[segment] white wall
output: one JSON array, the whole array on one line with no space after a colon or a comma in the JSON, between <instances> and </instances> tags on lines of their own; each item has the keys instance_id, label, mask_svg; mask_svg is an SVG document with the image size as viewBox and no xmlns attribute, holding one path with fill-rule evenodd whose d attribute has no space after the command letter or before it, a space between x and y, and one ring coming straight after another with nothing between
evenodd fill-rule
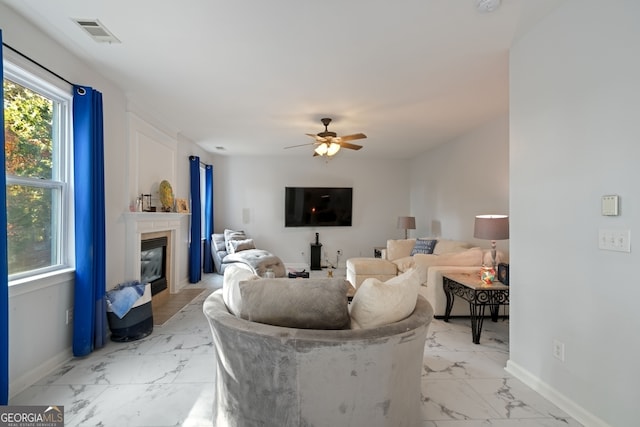
<instances>
[{"instance_id":1,"label":"white wall","mask_svg":"<svg viewBox=\"0 0 640 427\"><path fill-rule=\"evenodd\" d=\"M511 251L510 273L512 286L509 370L556 402L561 404L586 425L630 426L638 424L638 392L640 341L637 332L640 328L638 270L640 252L633 243L631 254L598 250L598 229L640 229L640 197L637 186L640 179L638 131L640 88L640 25L640 1L569 0L519 41L511 51L510 151ZM605 217L600 214L601 195L620 194L621 216ZM555 339L565 343L565 363L552 356L552 344Z\"/></svg>"},{"instance_id":2,"label":"white wall","mask_svg":"<svg viewBox=\"0 0 640 427\"><path fill-rule=\"evenodd\" d=\"M106 219L108 226L106 248L108 254L121 253L124 240L123 227L118 221L122 210L121 193L126 184L124 173L113 173L114 169L124 172L122 165L126 164L126 148L125 97L113 84L96 73L1 3L0 5L0 27L3 31L4 42L48 67L72 82L95 87L103 93L105 141L105 179L108 184L105 189ZM14 394L69 357L72 329L70 325L66 325L65 309L73 307L73 275L66 274L47 281L40 281L35 286L23 285L9 287L10 325L10 395ZM118 280L117 273L123 270L123 259L107 256L108 281Z\"/></svg>"},{"instance_id":3,"label":"white wall","mask_svg":"<svg viewBox=\"0 0 640 427\"><path fill-rule=\"evenodd\" d=\"M129 192L129 148L128 107L125 95L115 84L88 66L5 6L0 2L0 27L3 31L3 41L72 82L93 87L103 93L105 178L107 277L107 289L124 281L125 227L122 213L127 210L131 199ZM72 328L66 324L65 311L73 306L73 273L67 273L25 285L10 286L9 294L10 395L14 395L37 380L71 356ZM175 133L171 136L176 140L177 155L176 159L178 175L182 173L181 160L186 164L189 153L203 156L202 150ZM188 175L176 177L176 187L182 190L188 183ZM182 275L186 277L187 268L186 255L181 260ZM184 161L179 157L185 155Z\"/></svg>"},{"instance_id":4,"label":"white wall","mask_svg":"<svg viewBox=\"0 0 640 427\"><path fill-rule=\"evenodd\" d=\"M245 230L256 242L257 246L271 251L276 254L287 264L310 263L310 245L315 239L315 232L320 233L320 241L331 262L335 263L337 250L343 251L339 266L344 267L347 258L359 256L373 256L373 247L385 245L388 238L402 238L405 232L396 228L397 216L409 214L409 175L406 161L365 159L357 153L346 152L327 162L311 155L303 158L277 157L217 157L214 161L214 230L221 233L225 228ZM320 227L284 228L284 190L285 186L331 186L353 187L353 216L352 227ZM248 222L243 221L248 213Z\"/></svg>"},{"instance_id":5,"label":"white wall","mask_svg":"<svg viewBox=\"0 0 640 427\"><path fill-rule=\"evenodd\" d=\"M416 216L416 229L412 234L419 237L436 236L473 242L479 246L489 248L490 242L473 238L474 217L480 214L509 214L509 138L508 116L504 115L454 140L430 150L422 155L411 161L411 213ZM509 240L498 241L498 249L507 253Z\"/></svg>"}]
</instances>

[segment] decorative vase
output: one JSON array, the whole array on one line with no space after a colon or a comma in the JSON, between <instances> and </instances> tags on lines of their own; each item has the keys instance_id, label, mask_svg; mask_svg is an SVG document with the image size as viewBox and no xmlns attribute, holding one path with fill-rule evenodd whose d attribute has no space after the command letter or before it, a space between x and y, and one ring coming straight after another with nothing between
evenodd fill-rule
<instances>
[{"instance_id":1,"label":"decorative vase","mask_svg":"<svg viewBox=\"0 0 640 427\"><path fill-rule=\"evenodd\" d=\"M162 206L161 208L163 212L171 212L173 208L174 204L174 197L173 193L172 188L169 182L164 180L159 183L159 196L160 202Z\"/></svg>"},{"instance_id":2,"label":"decorative vase","mask_svg":"<svg viewBox=\"0 0 640 427\"><path fill-rule=\"evenodd\" d=\"M480 277L482 282L486 284L492 284L496 277L496 273L494 269L495 268L483 266L481 268L481 273Z\"/></svg>"}]
</instances>

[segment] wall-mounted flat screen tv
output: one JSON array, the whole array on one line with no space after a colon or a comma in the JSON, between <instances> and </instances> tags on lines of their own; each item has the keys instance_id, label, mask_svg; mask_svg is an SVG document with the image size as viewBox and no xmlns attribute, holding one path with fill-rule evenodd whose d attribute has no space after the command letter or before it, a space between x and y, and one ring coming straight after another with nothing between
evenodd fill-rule
<instances>
[{"instance_id":1,"label":"wall-mounted flat screen tv","mask_svg":"<svg viewBox=\"0 0 640 427\"><path fill-rule=\"evenodd\" d=\"M285 187L285 227L297 227L352 226L352 188L322 187Z\"/></svg>"}]
</instances>

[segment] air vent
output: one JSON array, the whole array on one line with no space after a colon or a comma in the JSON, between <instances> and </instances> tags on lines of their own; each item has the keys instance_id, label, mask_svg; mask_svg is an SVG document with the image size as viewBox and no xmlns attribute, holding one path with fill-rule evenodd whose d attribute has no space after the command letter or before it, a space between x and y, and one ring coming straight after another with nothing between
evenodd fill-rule
<instances>
[{"instance_id":1,"label":"air vent","mask_svg":"<svg viewBox=\"0 0 640 427\"><path fill-rule=\"evenodd\" d=\"M99 20L75 19L73 20L89 34L96 42L103 43L121 43L119 39L112 34Z\"/></svg>"}]
</instances>

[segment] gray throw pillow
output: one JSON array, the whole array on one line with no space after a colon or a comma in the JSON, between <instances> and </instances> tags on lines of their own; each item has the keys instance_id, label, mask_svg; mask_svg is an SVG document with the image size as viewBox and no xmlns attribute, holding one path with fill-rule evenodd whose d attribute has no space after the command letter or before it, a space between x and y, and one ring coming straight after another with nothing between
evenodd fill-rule
<instances>
[{"instance_id":1,"label":"gray throw pillow","mask_svg":"<svg viewBox=\"0 0 640 427\"><path fill-rule=\"evenodd\" d=\"M348 284L342 279L299 279L278 278L244 281L239 282L240 300L240 317L247 320L278 326L306 329L344 329L349 328L350 322L347 294Z\"/></svg>"},{"instance_id":2,"label":"gray throw pillow","mask_svg":"<svg viewBox=\"0 0 640 427\"><path fill-rule=\"evenodd\" d=\"M415 244L415 245L411 252L411 256L412 256L418 253L423 254L433 254L433 252L437 242L437 240L433 239L427 239L417 238Z\"/></svg>"},{"instance_id":3,"label":"gray throw pillow","mask_svg":"<svg viewBox=\"0 0 640 427\"><path fill-rule=\"evenodd\" d=\"M237 231L235 230L225 229L224 234L226 249L228 253L233 253L233 248L231 245L231 241L236 240L243 240L247 239L245 232L242 230Z\"/></svg>"}]
</instances>

